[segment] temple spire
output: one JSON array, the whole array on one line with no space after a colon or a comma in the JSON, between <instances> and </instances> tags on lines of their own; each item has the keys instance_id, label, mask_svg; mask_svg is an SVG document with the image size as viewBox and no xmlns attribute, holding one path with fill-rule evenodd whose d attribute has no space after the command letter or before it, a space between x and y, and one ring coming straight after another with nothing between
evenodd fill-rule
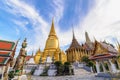
<instances>
[{"instance_id":1,"label":"temple spire","mask_svg":"<svg viewBox=\"0 0 120 80\"><path fill-rule=\"evenodd\" d=\"M118 52L120 52L120 44L118 40L117 41L117 46L116 44Z\"/></svg>"},{"instance_id":2,"label":"temple spire","mask_svg":"<svg viewBox=\"0 0 120 80\"><path fill-rule=\"evenodd\" d=\"M86 42L86 43L90 43L91 41L89 37L87 32L85 32Z\"/></svg>"},{"instance_id":3,"label":"temple spire","mask_svg":"<svg viewBox=\"0 0 120 80\"><path fill-rule=\"evenodd\" d=\"M74 30L72 26L72 30L73 36L72 42L69 48L71 49L72 48L80 47L80 45L75 37Z\"/></svg>"},{"instance_id":4,"label":"temple spire","mask_svg":"<svg viewBox=\"0 0 120 80\"><path fill-rule=\"evenodd\" d=\"M54 18L52 21L51 29L49 35L49 36L56 35L55 29L54 26Z\"/></svg>"},{"instance_id":5,"label":"temple spire","mask_svg":"<svg viewBox=\"0 0 120 80\"><path fill-rule=\"evenodd\" d=\"M41 52L40 48L37 50L37 54L40 54Z\"/></svg>"},{"instance_id":6,"label":"temple spire","mask_svg":"<svg viewBox=\"0 0 120 80\"><path fill-rule=\"evenodd\" d=\"M74 40L75 39L74 28L72 27L73 39Z\"/></svg>"},{"instance_id":7,"label":"temple spire","mask_svg":"<svg viewBox=\"0 0 120 80\"><path fill-rule=\"evenodd\" d=\"M32 50L32 54L31 57L34 57L34 54Z\"/></svg>"}]
</instances>

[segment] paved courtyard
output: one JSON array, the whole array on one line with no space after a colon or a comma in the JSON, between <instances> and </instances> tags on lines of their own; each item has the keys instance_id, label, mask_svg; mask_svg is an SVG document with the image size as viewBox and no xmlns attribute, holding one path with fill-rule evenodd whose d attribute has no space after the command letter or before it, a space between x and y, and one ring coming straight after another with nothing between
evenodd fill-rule
<instances>
[{"instance_id":1,"label":"paved courtyard","mask_svg":"<svg viewBox=\"0 0 120 80\"><path fill-rule=\"evenodd\" d=\"M87 76L66 76L52 77L44 77L32 76L32 80L103 80L103 78L95 78L94 76L90 76L86 75ZM105 79L108 80L110 79Z\"/></svg>"},{"instance_id":2,"label":"paved courtyard","mask_svg":"<svg viewBox=\"0 0 120 80\"><path fill-rule=\"evenodd\" d=\"M39 76L33 76L32 77L31 76L32 80L110 80L112 79L101 78L95 77L95 74L88 72L83 69L79 69L75 70L75 75L69 76L62 76L48 77L44 76L46 77L41 76L43 77ZM119 79L118 78L118 80L119 80Z\"/></svg>"}]
</instances>

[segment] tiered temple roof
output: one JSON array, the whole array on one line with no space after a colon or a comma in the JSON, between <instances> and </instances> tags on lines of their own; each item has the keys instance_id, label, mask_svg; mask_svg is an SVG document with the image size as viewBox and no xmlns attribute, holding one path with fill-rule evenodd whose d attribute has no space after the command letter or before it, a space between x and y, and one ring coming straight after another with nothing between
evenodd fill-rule
<instances>
[{"instance_id":1,"label":"tiered temple roof","mask_svg":"<svg viewBox=\"0 0 120 80\"><path fill-rule=\"evenodd\" d=\"M18 41L16 43L11 41L0 40L0 65L6 65L8 61L14 57L16 48Z\"/></svg>"},{"instance_id":2,"label":"tiered temple roof","mask_svg":"<svg viewBox=\"0 0 120 80\"><path fill-rule=\"evenodd\" d=\"M118 52L117 51L114 47L109 44L108 44L104 42L99 42L95 40L95 48L93 53L91 57L89 58L93 60L99 59L108 58L116 57Z\"/></svg>"},{"instance_id":3,"label":"tiered temple roof","mask_svg":"<svg viewBox=\"0 0 120 80\"><path fill-rule=\"evenodd\" d=\"M85 32L85 36L86 40L85 44L82 45L83 49L88 50L94 50L94 43L91 41L87 32Z\"/></svg>"},{"instance_id":4,"label":"tiered temple roof","mask_svg":"<svg viewBox=\"0 0 120 80\"><path fill-rule=\"evenodd\" d=\"M81 47L76 38L75 39L74 30L73 32L73 37L72 42L70 46L66 51L68 51L72 49L80 49Z\"/></svg>"},{"instance_id":5,"label":"tiered temple roof","mask_svg":"<svg viewBox=\"0 0 120 80\"><path fill-rule=\"evenodd\" d=\"M10 51L14 49L15 42L6 41L2 40L0 40L0 50Z\"/></svg>"}]
</instances>

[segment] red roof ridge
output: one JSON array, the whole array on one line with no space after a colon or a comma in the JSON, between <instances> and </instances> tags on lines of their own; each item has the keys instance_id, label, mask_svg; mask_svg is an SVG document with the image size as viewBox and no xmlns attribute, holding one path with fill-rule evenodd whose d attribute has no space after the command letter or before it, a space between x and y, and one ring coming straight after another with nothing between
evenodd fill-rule
<instances>
[{"instance_id":1,"label":"red roof ridge","mask_svg":"<svg viewBox=\"0 0 120 80\"><path fill-rule=\"evenodd\" d=\"M10 58L11 57L1 57L0 55L0 59L1 58L5 59L6 58L5 62L3 63L0 62L0 64L6 64Z\"/></svg>"}]
</instances>

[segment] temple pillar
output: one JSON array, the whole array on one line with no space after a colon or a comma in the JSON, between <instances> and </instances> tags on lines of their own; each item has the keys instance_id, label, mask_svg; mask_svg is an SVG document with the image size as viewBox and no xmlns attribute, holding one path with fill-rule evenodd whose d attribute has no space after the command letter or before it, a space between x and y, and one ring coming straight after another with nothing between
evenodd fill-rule
<instances>
[{"instance_id":1,"label":"temple pillar","mask_svg":"<svg viewBox=\"0 0 120 80\"><path fill-rule=\"evenodd\" d=\"M79 54L77 49L75 49L76 57L76 58L79 63Z\"/></svg>"},{"instance_id":2,"label":"temple pillar","mask_svg":"<svg viewBox=\"0 0 120 80\"><path fill-rule=\"evenodd\" d=\"M109 62L111 65L111 70L114 74L115 72L116 74L117 70L114 63L113 64L109 58Z\"/></svg>"},{"instance_id":3,"label":"temple pillar","mask_svg":"<svg viewBox=\"0 0 120 80\"><path fill-rule=\"evenodd\" d=\"M82 59L83 50L81 50L81 55L80 55Z\"/></svg>"},{"instance_id":4,"label":"temple pillar","mask_svg":"<svg viewBox=\"0 0 120 80\"><path fill-rule=\"evenodd\" d=\"M74 62L74 55L73 57L74 51L72 51L72 62Z\"/></svg>"},{"instance_id":5,"label":"temple pillar","mask_svg":"<svg viewBox=\"0 0 120 80\"><path fill-rule=\"evenodd\" d=\"M74 49L73 52L73 62L75 62L75 58L76 56L74 52Z\"/></svg>"},{"instance_id":6,"label":"temple pillar","mask_svg":"<svg viewBox=\"0 0 120 80\"><path fill-rule=\"evenodd\" d=\"M118 60L116 60L119 70L120 68L120 62L119 64Z\"/></svg>"},{"instance_id":7,"label":"temple pillar","mask_svg":"<svg viewBox=\"0 0 120 80\"><path fill-rule=\"evenodd\" d=\"M101 62L103 69L104 72L106 72L106 69L103 62Z\"/></svg>"},{"instance_id":8,"label":"temple pillar","mask_svg":"<svg viewBox=\"0 0 120 80\"><path fill-rule=\"evenodd\" d=\"M79 49L79 60L81 63L81 57L82 59L81 54L81 49Z\"/></svg>"},{"instance_id":9,"label":"temple pillar","mask_svg":"<svg viewBox=\"0 0 120 80\"><path fill-rule=\"evenodd\" d=\"M74 53L70 52L69 59L70 62L74 61L73 60L73 55L72 54Z\"/></svg>"},{"instance_id":10,"label":"temple pillar","mask_svg":"<svg viewBox=\"0 0 120 80\"><path fill-rule=\"evenodd\" d=\"M85 56L87 56L87 52L88 51L84 50L85 52Z\"/></svg>"},{"instance_id":11,"label":"temple pillar","mask_svg":"<svg viewBox=\"0 0 120 80\"><path fill-rule=\"evenodd\" d=\"M68 63L69 62L71 61L69 60L71 55L69 51L67 53L68 58L67 59Z\"/></svg>"},{"instance_id":12,"label":"temple pillar","mask_svg":"<svg viewBox=\"0 0 120 80\"><path fill-rule=\"evenodd\" d=\"M98 61L96 61L96 65L97 73L100 73L100 65Z\"/></svg>"},{"instance_id":13,"label":"temple pillar","mask_svg":"<svg viewBox=\"0 0 120 80\"><path fill-rule=\"evenodd\" d=\"M85 56L84 48L82 52L82 57Z\"/></svg>"},{"instance_id":14,"label":"temple pillar","mask_svg":"<svg viewBox=\"0 0 120 80\"><path fill-rule=\"evenodd\" d=\"M67 60L68 62L68 52L66 52Z\"/></svg>"},{"instance_id":15,"label":"temple pillar","mask_svg":"<svg viewBox=\"0 0 120 80\"><path fill-rule=\"evenodd\" d=\"M107 64L110 72L112 72L111 66L109 62L107 60Z\"/></svg>"},{"instance_id":16,"label":"temple pillar","mask_svg":"<svg viewBox=\"0 0 120 80\"><path fill-rule=\"evenodd\" d=\"M87 57L87 50L85 50L86 55Z\"/></svg>"}]
</instances>

